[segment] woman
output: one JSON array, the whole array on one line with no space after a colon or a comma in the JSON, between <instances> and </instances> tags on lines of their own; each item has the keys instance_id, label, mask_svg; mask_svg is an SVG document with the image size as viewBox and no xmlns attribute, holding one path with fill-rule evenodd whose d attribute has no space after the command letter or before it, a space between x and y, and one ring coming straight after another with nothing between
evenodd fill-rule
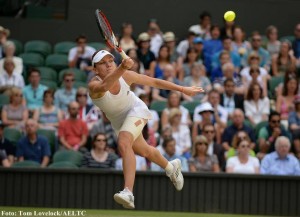
<instances>
[{"instance_id":1,"label":"woman","mask_svg":"<svg viewBox=\"0 0 300 217\"><path fill-rule=\"evenodd\" d=\"M206 137L201 135L197 137L193 145L192 158L189 159L189 171L192 172L220 172L220 170L217 156L213 154L214 155L209 155L207 154L208 146L209 145L207 141Z\"/></svg>"},{"instance_id":2,"label":"woman","mask_svg":"<svg viewBox=\"0 0 300 217\"><path fill-rule=\"evenodd\" d=\"M16 51L15 45L12 41L8 41L4 44L3 49L4 47L4 53L6 58L12 58L13 61L15 66L14 71L14 73L21 75L23 71L23 62L22 58L15 56L15 49ZM4 62L5 58L1 58L3 59L0 59L0 75L2 75L3 74L5 69L4 68Z\"/></svg>"},{"instance_id":3,"label":"woman","mask_svg":"<svg viewBox=\"0 0 300 217\"><path fill-rule=\"evenodd\" d=\"M187 51L187 53L186 58L185 58L182 66L183 70L181 72L178 77L181 81L186 77L191 75L191 69L194 63L198 63L202 64L202 60L198 60L198 54L196 49L192 47L190 47Z\"/></svg>"},{"instance_id":4,"label":"woman","mask_svg":"<svg viewBox=\"0 0 300 217\"><path fill-rule=\"evenodd\" d=\"M114 56L106 50L101 50L94 53L92 59L92 63L96 76L89 82L89 93L94 104L102 110L110 121L118 137L118 147L123 159L123 170L125 182L124 185L124 190L114 195L115 201L127 208L134 209L133 189L136 165L135 160L135 154L146 157L147 159L165 169L167 175L172 181L177 190L183 189L183 178L179 159L169 162L160 154L158 150L147 144L141 133L148 120L151 119L151 114L146 105L130 91L130 85L133 83L169 90L180 91L188 95L193 96L204 91L199 87L185 87L166 81L139 74L129 70L134 64L133 60L129 58L123 59L122 63L117 67L114 61Z\"/></svg>"},{"instance_id":5,"label":"woman","mask_svg":"<svg viewBox=\"0 0 300 217\"><path fill-rule=\"evenodd\" d=\"M280 50L278 54L279 55L274 55L272 58L271 68L273 76L284 76L286 71L289 70L295 70L296 68L296 58L292 55L290 53L291 48L291 43L288 41L285 41L281 42Z\"/></svg>"},{"instance_id":6,"label":"woman","mask_svg":"<svg viewBox=\"0 0 300 217\"><path fill-rule=\"evenodd\" d=\"M191 68L191 75L186 77L185 77L183 82L185 86L199 86L203 87L208 93L212 88L210 80L206 77L206 72L205 68L203 64L195 63L194 63ZM189 101L200 101L198 102L204 101L204 99L206 95L205 93L201 93L203 94L199 94L193 97L190 97L186 95L183 95L184 100Z\"/></svg>"},{"instance_id":7,"label":"woman","mask_svg":"<svg viewBox=\"0 0 300 217\"><path fill-rule=\"evenodd\" d=\"M134 39L132 35L133 31L133 28L131 23L124 23L123 22L121 32L122 30L121 36L119 42L120 40L120 46L124 51L125 52L129 50L130 49L136 49L137 47Z\"/></svg>"},{"instance_id":8,"label":"woman","mask_svg":"<svg viewBox=\"0 0 300 217\"><path fill-rule=\"evenodd\" d=\"M242 130L240 131L238 131L234 136L232 141L231 148L227 151L225 155L226 155L226 159L231 158L229 157L237 156L238 152L237 147L238 149L238 143L239 143L244 140L248 141L251 144L251 140L247 132ZM255 152L252 150L256 147L250 147L252 146L250 144L249 155L255 157Z\"/></svg>"},{"instance_id":9,"label":"woman","mask_svg":"<svg viewBox=\"0 0 300 217\"><path fill-rule=\"evenodd\" d=\"M257 82L252 82L249 87L248 92L246 96L246 100L244 101L245 115L254 127L255 126L262 121L266 121L268 120L268 116L270 113L270 102L268 98L269 97L264 97L262 88L261 87Z\"/></svg>"},{"instance_id":10,"label":"woman","mask_svg":"<svg viewBox=\"0 0 300 217\"><path fill-rule=\"evenodd\" d=\"M171 64L170 59L170 54L169 49L166 45L162 45L159 49L158 55L157 59L150 64L150 77L158 78L162 78L164 74L164 70L165 66Z\"/></svg>"},{"instance_id":11,"label":"woman","mask_svg":"<svg viewBox=\"0 0 300 217\"><path fill-rule=\"evenodd\" d=\"M55 130L57 130L58 124L63 118L63 114L61 110L57 108L54 104L54 91L49 89L44 92L43 97L43 106L38 109L35 110L33 117L33 119L37 121L39 125L39 128Z\"/></svg>"},{"instance_id":12,"label":"woman","mask_svg":"<svg viewBox=\"0 0 300 217\"><path fill-rule=\"evenodd\" d=\"M254 174L258 174L260 165L259 164L259 160L255 157L249 156L250 144L250 142L246 140L241 140L238 144L237 150L238 152L237 156L232 157L227 160L226 168L226 172L229 173L237 173Z\"/></svg>"},{"instance_id":13,"label":"woman","mask_svg":"<svg viewBox=\"0 0 300 217\"><path fill-rule=\"evenodd\" d=\"M279 53L280 49L280 41L278 39L278 31L276 27L272 25L267 27L266 32L267 41L266 46L267 52L268 50L271 56L271 57Z\"/></svg>"},{"instance_id":14,"label":"woman","mask_svg":"<svg viewBox=\"0 0 300 217\"><path fill-rule=\"evenodd\" d=\"M93 168L110 169L114 169L115 167L115 163L118 158L116 154L110 153L106 150L107 146L107 141L106 137L104 133L97 133L93 138L92 144L92 148L90 152L86 152L83 158L82 165L80 166L84 167Z\"/></svg>"},{"instance_id":15,"label":"woman","mask_svg":"<svg viewBox=\"0 0 300 217\"><path fill-rule=\"evenodd\" d=\"M23 103L23 97L22 90L18 88L14 87L10 89L10 104L6 105L3 106L1 114L1 118L4 125L22 130L24 127L25 122L28 118L29 115L28 110L24 104Z\"/></svg>"},{"instance_id":16,"label":"woman","mask_svg":"<svg viewBox=\"0 0 300 217\"><path fill-rule=\"evenodd\" d=\"M169 120L168 122L170 110L173 108L178 108L181 112L181 124L190 126L192 122L191 119L189 112L185 107L180 104L180 97L181 97L180 93L173 91L171 91L168 97L167 106L162 112L161 117L161 126L164 127L169 124Z\"/></svg>"},{"instance_id":17,"label":"woman","mask_svg":"<svg viewBox=\"0 0 300 217\"><path fill-rule=\"evenodd\" d=\"M251 44L247 41L245 40L246 36L246 35L243 29L239 26L235 26L233 30L233 36L232 47L233 51L236 51L241 57L241 64L242 66L246 66L246 64L247 63L243 62L244 58L242 58L250 49L251 48Z\"/></svg>"},{"instance_id":18,"label":"woman","mask_svg":"<svg viewBox=\"0 0 300 217\"><path fill-rule=\"evenodd\" d=\"M294 99L298 92L298 88L299 86L297 77L291 76L290 77L286 79L284 83L282 96L278 96L276 102L276 111L280 113L281 117L281 121L287 128L287 122L289 113L292 111L294 111Z\"/></svg>"}]
</instances>

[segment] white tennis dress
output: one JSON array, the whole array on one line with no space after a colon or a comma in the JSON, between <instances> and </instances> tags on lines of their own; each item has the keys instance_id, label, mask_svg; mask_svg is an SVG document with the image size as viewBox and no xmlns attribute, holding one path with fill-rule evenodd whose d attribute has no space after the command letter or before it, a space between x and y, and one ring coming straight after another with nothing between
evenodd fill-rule
<instances>
[{"instance_id":1,"label":"white tennis dress","mask_svg":"<svg viewBox=\"0 0 300 217\"><path fill-rule=\"evenodd\" d=\"M119 131L119 130L123 124L126 117L129 116L141 118L149 120L152 119L152 115L147 106L144 102L140 99L131 91L129 86L122 77L119 78L120 86L120 90L118 94L114 95L107 91L104 96L96 99L92 99L93 103L103 111L111 122L112 126L114 130ZM96 77L101 80L97 75Z\"/></svg>"}]
</instances>

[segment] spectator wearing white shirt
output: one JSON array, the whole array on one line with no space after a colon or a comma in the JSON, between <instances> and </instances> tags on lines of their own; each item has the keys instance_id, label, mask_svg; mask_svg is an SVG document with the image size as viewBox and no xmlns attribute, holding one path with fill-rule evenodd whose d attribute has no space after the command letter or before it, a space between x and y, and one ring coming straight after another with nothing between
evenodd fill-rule
<instances>
[{"instance_id":1,"label":"spectator wearing white shirt","mask_svg":"<svg viewBox=\"0 0 300 217\"><path fill-rule=\"evenodd\" d=\"M12 41L8 41L4 44L3 49L4 47L4 53L6 58L11 57L13 60L15 65L14 72L14 73L19 74L21 75L23 71L23 62L22 58L15 56L14 57L15 51L15 45ZM5 72L4 66L4 62L5 58L1 59L0 60L0 75L3 75Z\"/></svg>"},{"instance_id":2,"label":"spectator wearing white shirt","mask_svg":"<svg viewBox=\"0 0 300 217\"><path fill-rule=\"evenodd\" d=\"M150 37L150 50L154 53L155 57L159 57L158 56L159 49L163 43L163 39L162 34L160 28L156 19L150 19L148 23L148 33Z\"/></svg>"},{"instance_id":3,"label":"spectator wearing white shirt","mask_svg":"<svg viewBox=\"0 0 300 217\"><path fill-rule=\"evenodd\" d=\"M189 27L189 31L195 32L196 34L206 40L209 39L211 39L210 31L211 23L211 14L209 12L205 11L204 11L200 14L199 19L200 17L200 23L195 25L191 25L193 26Z\"/></svg>"}]
</instances>

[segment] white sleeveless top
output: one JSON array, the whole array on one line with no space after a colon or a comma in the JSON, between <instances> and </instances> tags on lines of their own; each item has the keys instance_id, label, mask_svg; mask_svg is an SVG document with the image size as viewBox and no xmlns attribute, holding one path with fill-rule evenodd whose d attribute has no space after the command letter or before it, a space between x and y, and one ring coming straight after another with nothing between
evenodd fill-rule
<instances>
[{"instance_id":1,"label":"white sleeveless top","mask_svg":"<svg viewBox=\"0 0 300 217\"><path fill-rule=\"evenodd\" d=\"M110 91L105 92L104 96L96 99L92 99L93 103L102 111L106 114L107 118L110 120L113 127L116 130L120 129L126 117L129 116L137 117L145 119L152 119L152 115L147 106L144 102L140 99L131 91L129 86L121 76L119 80L120 84L120 89L119 93L115 95L109 92ZM101 80L98 76L96 77Z\"/></svg>"}]
</instances>

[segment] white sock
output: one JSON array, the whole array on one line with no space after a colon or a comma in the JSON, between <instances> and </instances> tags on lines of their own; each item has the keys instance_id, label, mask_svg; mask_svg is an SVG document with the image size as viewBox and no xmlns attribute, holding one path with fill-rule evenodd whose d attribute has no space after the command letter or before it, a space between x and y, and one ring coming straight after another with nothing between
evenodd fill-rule
<instances>
[{"instance_id":1,"label":"white sock","mask_svg":"<svg viewBox=\"0 0 300 217\"><path fill-rule=\"evenodd\" d=\"M174 167L169 161L165 169L165 170L167 174L171 174L173 172L174 168Z\"/></svg>"}]
</instances>

